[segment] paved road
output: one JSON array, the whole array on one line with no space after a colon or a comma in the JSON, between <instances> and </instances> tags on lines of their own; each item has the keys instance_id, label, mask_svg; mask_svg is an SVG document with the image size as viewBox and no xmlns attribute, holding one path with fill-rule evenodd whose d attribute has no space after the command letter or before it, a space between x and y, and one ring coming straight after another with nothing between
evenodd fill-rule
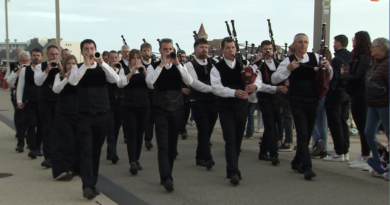
<instances>
[{"instance_id":1,"label":"paved road","mask_svg":"<svg viewBox=\"0 0 390 205\"><path fill-rule=\"evenodd\" d=\"M0 91L0 173L13 173L12 177L0 178L0 204L186 204L190 205L195 204L356 204L389 204L389 183L383 179L369 176L368 172L361 171L361 169L349 169L346 162L325 162L319 159L313 159L313 170L317 173L317 177L310 181L303 180L303 175L295 173L290 169L289 163L294 156L295 152L280 153L281 164L273 167L270 163L257 160L258 148L258 139L262 133L256 133L254 139L244 139L242 146L243 151L240 157L239 164L243 179L238 186L231 186L225 176L225 169L224 146L221 129L218 121L212 137L212 153L217 165L209 171L202 167L195 166L196 134L196 127L187 126L189 136L187 140L179 140L178 147L179 155L175 162L173 174L175 191L169 194L159 183L156 142L154 141L155 148L149 151L143 148L140 161L145 169L133 177L128 171L129 165L123 135L119 136L118 146L119 162L115 165L105 159L106 153L106 144L102 152L98 187L103 193L94 200L89 201L82 199L81 180L77 177L70 182L58 182L53 180L51 176L51 170L40 167L41 158L30 160L27 156L27 152L19 154L15 153L14 148L16 144L12 122L13 111L9 99L9 91ZM352 135L350 153L352 160L359 155L360 145L358 135ZM329 148L333 148L331 138L329 138ZM384 140L384 135L378 135L379 139Z\"/></svg>"}]
</instances>

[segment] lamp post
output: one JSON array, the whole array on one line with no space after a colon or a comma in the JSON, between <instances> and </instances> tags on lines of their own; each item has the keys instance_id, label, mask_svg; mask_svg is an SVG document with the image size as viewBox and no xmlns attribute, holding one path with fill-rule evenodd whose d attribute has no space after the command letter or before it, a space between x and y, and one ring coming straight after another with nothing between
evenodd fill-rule
<instances>
[{"instance_id":1,"label":"lamp post","mask_svg":"<svg viewBox=\"0 0 390 205\"><path fill-rule=\"evenodd\" d=\"M59 0L56 0L56 27L56 45L60 51L60 15Z\"/></svg>"},{"instance_id":2,"label":"lamp post","mask_svg":"<svg viewBox=\"0 0 390 205\"><path fill-rule=\"evenodd\" d=\"M9 68L9 40L8 23L8 1L11 1L9 0L5 0L5 13L6 19L5 17L6 21L6 64L8 70Z\"/></svg>"}]
</instances>

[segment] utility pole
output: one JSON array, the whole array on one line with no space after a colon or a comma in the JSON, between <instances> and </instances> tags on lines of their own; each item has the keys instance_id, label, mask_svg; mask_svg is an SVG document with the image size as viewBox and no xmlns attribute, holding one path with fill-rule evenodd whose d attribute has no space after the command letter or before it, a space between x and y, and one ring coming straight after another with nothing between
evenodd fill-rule
<instances>
[{"instance_id":1,"label":"utility pole","mask_svg":"<svg viewBox=\"0 0 390 205\"><path fill-rule=\"evenodd\" d=\"M6 21L6 64L8 70L9 68L9 39L8 22L8 1L10 0L5 0L5 13L6 19L5 17Z\"/></svg>"},{"instance_id":2,"label":"utility pole","mask_svg":"<svg viewBox=\"0 0 390 205\"><path fill-rule=\"evenodd\" d=\"M321 42L321 28L323 23L326 23L325 42L325 46L326 44L329 48L330 40L329 42L330 36L330 26L331 6L331 0L315 0L314 11L314 24L313 29L314 27L313 38L313 52L317 52L320 48Z\"/></svg>"},{"instance_id":3,"label":"utility pole","mask_svg":"<svg viewBox=\"0 0 390 205\"><path fill-rule=\"evenodd\" d=\"M60 51L60 39L61 41L60 36L60 11L59 0L56 0L56 27L56 45Z\"/></svg>"}]
</instances>

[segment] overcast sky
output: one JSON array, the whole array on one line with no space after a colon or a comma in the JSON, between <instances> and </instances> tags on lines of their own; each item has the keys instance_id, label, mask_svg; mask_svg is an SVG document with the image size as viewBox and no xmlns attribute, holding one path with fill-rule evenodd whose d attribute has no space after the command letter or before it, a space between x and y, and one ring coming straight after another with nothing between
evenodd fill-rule
<instances>
[{"instance_id":1,"label":"overcast sky","mask_svg":"<svg viewBox=\"0 0 390 205\"><path fill-rule=\"evenodd\" d=\"M193 51L193 31L198 30L202 21L208 36L208 40L219 39L228 36L224 21L235 19L236 29L240 44L246 40L257 45L263 40L269 40L267 18L271 19L276 44L292 43L294 34L301 32L306 33L312 40L313 33L314 11L314 0L269 0L209 1L201 0L193 1L167 0L149 0L145 1L123 0L60 0L61 24L61 37L66 41L81 41L87 38L95 40L99 51L108 50L119 50L123 44L120 36L124 35L129 47L138 49L144 37L153 47L153 51L158 52L157 38L170 38L189 54ZM389 37L389 0L382 0L375 2L368 0L332 0L330 31L331 40L337 34L345 34L351 39L356 32L362 30L369 31L372 40L378 37ZM9 24L9 37L12 42L15 38L20 42L36 37L56 38L55 17L55 0L13 0L8 4ZM5 11L4 0L2 0L0 11L0 27L5 29ZM0 38L2 42L6 37L5 30L1 29ZM333 44L333 40L330 41L330 49ZM347 49L353 49L350 44ZM313 45L309 45L310 51Z\"/></svg>"}]
</instances>

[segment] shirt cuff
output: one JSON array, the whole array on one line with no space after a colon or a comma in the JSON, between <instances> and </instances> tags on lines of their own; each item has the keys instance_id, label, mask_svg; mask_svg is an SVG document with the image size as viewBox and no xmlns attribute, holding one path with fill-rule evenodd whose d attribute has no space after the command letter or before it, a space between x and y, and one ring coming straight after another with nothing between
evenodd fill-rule
<instances>
[{"instance_id":1,"label":"shirt cuff","mask_svg":"<svg viewBox=\"0 0 390 205\"><path fill-rule=\"evenodd\" d=\"M235 97L235 91L237 90L231 89L229 92L229 96L231 97Z\"/></svg>"}]
</instances>

